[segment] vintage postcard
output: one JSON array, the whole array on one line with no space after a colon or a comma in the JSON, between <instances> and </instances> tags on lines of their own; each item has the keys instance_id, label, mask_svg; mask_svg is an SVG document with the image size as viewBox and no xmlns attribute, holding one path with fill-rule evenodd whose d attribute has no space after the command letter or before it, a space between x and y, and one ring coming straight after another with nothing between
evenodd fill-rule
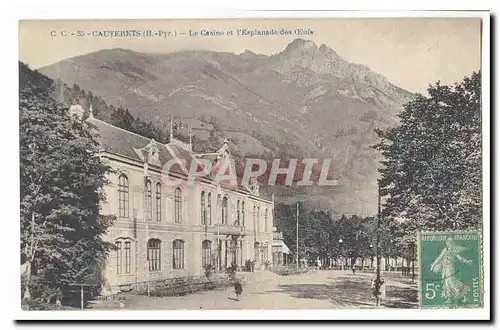
<instances>
[{"instance_id":1,"label":"vintage postcard","mask_svg":"<svg viewBox=\"0 0 500 330\"><path fill-rule=\"evenodd\" d=\"M484 269L485 241L489 236L489 219L484 217L484 176L490 173L483 165L489 132L489 104L483 94L489 89L485 68L485 33L489 33L488 13L423 14L419 17L379 17L372 15L344 17L117 20L19 20L20 241L20 308L27 315L43 309L55 317L64 312L106 311L119 318L132 311L198 311L202 318L222 310L219 318L238 318L236 311L291 311L298 317L308 310L332 311L333 320L356 314L358 319L377 317L404 318L406 309L468 311L484 309L489 279Z\"/></svg>"}]
</instances>

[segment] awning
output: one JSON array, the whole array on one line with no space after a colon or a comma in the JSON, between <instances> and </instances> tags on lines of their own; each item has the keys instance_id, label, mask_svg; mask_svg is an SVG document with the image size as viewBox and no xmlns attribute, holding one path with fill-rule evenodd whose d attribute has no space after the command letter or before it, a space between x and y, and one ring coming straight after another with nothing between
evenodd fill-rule
<instances>
[{"instance_id":1,"label":"awning","mask_svg":"<svg viewBox=\"0 0 500 330\"><path fill-rule=\"evenodd\" d=\"M272 246L274 252L281 252L285 254L290 254L290 250L289 249L283 241L279 240L280 241L273 241Z\"/></svg>"},{"instance_id":2,"label":"awning","mask_svg":"<svg viewBox=\"0 0 500 330\"><path fill-rule=\"evenodd\" d=\"M287 246L283 241L282 243L283 249L283 253L288 254L290 254L291 253L288 247Z\"/></svg>"}]
</instances>

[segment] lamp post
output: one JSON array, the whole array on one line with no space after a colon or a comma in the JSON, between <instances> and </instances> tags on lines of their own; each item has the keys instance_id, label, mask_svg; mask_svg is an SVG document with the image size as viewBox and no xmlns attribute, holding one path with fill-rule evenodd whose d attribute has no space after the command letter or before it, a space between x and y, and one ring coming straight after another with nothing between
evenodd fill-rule
<instances>
[{"instance_id":1,"label":"lamp post","mask_svg":"<svg viewBox=\"0 0 500 330\"><path fill-rule=\"evenodd\" d=\"M342 272L344 269L344 257L342 251L343 253L343 246L342 244L343 240L341 239L338 240L340 247L340 249L342 257L341 259L342 261L341 260L342 264Z\"/></svg>"},{"instance_id":2,"label":"lamp post","mask_svg":"<svg viewBox=\"0 0 500 330\"><path fill-rule=\"evenodd\" d=\"M371 264L370 268L373 268L373 244L371 244L369 245L370 249L370 254Z\"/></svg>"},{"instance_id":3,"label":"lamp post","mask_svg":"<svg viewBox=\"0 0 500 330\"><path fill-rule=\"evenodd\" d=\"M299 268L299 205L297 202L296 207L296 256L297 260L296 261L296 266L298 270Z\"/></svg>"},{"instance_id":4,"label":"lamp post","mask_svg":"<svg viewBox=\"0 0 500 330\"><path fill-rule=\"evenodd\" d=\"M378 190L378 213L377 218L376 239L376 257L377 265L375 285L376 307L380 307L380 303L381 285L382 285L381 280L380 249L380 239L381 205L381 192L380 183L379 181Z\"/></svg>"}]
</instances>

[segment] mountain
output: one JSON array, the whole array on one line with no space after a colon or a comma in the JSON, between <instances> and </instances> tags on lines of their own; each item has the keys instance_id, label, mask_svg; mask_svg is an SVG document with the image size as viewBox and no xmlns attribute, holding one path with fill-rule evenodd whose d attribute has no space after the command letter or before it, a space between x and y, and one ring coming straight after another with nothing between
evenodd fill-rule
<instances>
[{"instance_id":1,"label":"mountain","mask_svg":"<svg viewBox=\"0 0 500 330\"><path fill-rule=\"evenodd\" d=\"M281 52L270 56L258 54L248 50L240 54L199 50L188 50L165 54L140 53L125 49L104 50L68 59L40 69L41 73L70 85L76 84L100 97L108 104L128 109L132 115L161 127L168 127L170 113L198 129L194 132L200 140L208 133L202 127L217 126L233 141L235 153L256 155L264 153L284 157L311 156L318 158L332 158L333 167L340 184L334 188L314 188L296 190L280 187L271 188L281 199L290 200L302 199L321 204L321 208L332 208L337 213L372 214L376 209L376 171L379 156L370 147L376 140L375 128L384 128L397 124L397 115L403 104L412 98L412 94L393 85L383 76L362 65L347 62L332 49L324 45L318 46L312 41L296 39Z\"/></svg>"}]
</instances>

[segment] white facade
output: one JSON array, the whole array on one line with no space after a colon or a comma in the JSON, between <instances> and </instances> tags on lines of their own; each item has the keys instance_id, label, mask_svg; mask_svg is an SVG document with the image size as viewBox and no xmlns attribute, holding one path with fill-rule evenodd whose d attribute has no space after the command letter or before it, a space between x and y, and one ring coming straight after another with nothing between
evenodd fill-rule
<instances>
[{"instance_id":1,"label":"white facade","mask_svg":"<svg viewBox=\"0 0 500 330\"><path fill-rule=\"evenodd\" d=\"M172 166L168 173L170 177L180 180L180 184L173 185L166 183L162 170L165 161L191 157L190 162L206 156L195 155L183 145L174 141L166 145L147 139L92 118L91 122L101 131L102 148L101 157L107 160L115 172L108 177L109 182L105 190L107 201L102 207L102 215L116 215L116 220L105 238L117 245L117 250L110 253L104 273L105 291L116 292L129 285L143 285L149 281L178 277L203 275L205 266L209 264L221 271L235 263L239 269L244 268L247 260L255 261L255 269L264 267L272 258L273 201L256 195L255 191L246 187L217 184L208 176L188 185L185 168ZM226 145L216 153L211 154L219 162L230 156Z\"/></svg>"}]
</instances>

